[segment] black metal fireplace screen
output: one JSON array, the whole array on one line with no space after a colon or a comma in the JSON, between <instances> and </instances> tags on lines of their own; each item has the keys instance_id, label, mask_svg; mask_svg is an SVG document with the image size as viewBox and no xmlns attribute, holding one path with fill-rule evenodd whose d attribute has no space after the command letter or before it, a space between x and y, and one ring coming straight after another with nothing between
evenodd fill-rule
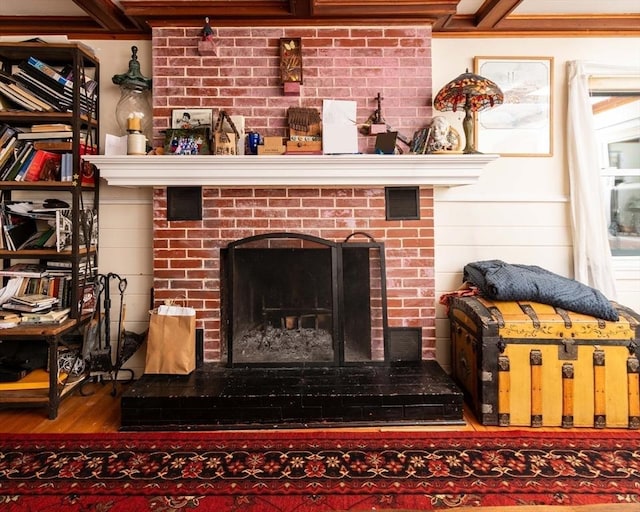
<instances>
[{"instance_id":1,"label":"black metal fireplace screen","mask_svg":"<svg viewBox=\"0 0 640 512\"><path fill-rule=\"evenodd\" d=\"M300 233L280 232L254 236L231 242L222 253L222 335L226 342L226 360L228 366L337 366L386 360L388 329L384 245L365 233L355 232L340 243Z\"/></svg>"}]
</instances>

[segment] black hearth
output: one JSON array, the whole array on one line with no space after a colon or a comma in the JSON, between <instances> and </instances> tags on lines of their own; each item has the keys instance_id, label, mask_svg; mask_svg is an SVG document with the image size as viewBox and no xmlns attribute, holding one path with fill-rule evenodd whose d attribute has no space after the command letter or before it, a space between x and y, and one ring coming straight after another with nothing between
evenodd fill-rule
<instances>
[{"instance_id":1,"label":"black hearth","mask_svg":"<svg viewBox=\"0 0 640 512\"><path fill-rule=\"evenodd\" d=\"M145 375L123 394L121 404L122 430L302 427L463 423L463 394L435 361L421 361L420 346L405 342L408 334L404 328L389 329L387 322L387 309L384 246L364 233L355 233L340 243L298 233L271 233L238 240L230 244L221 254L221 313L226 361L202 364L189 376ZM197 340L201 345L203 334L199 329Z\"/></svg>"},{"instance_id":2,"label":"black hearth","mask_svg":"<svg viewBox=\"0 0 640 512\"><path fill-rule=\"evenodd\" d=\"M226 353L228 366L318 366L351 364L383 360L387 336L386 292L384 273L384 246L360 232L339 243L299 233L269 233L234 241L222 252L223 298L222 312L223 338L227 340Z\"/></svg>"}]
</instances>

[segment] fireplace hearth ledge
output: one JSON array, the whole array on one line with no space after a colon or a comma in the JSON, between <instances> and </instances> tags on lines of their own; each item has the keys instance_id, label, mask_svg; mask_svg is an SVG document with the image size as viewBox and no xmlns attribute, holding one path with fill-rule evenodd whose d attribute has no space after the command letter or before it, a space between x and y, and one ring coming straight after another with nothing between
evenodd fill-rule
<instances>
[{"instance_id":1,"label":"fireplace hearth ledge","mask_svg":"<svg viewBox=\"0 0 640 512\"><path fill-rule=\"evenodd\" d=\"M213 156L209 155L179 156L160 155L148 156L122 156L88 155L82 157L99 167L101 177L111 186L235 186L397 186L401 185L447 187L472 184L478 180L485 166L500 157L494 154L387 155L368 154L364 155L325 155Z\"/></svg>"}]
</instances>

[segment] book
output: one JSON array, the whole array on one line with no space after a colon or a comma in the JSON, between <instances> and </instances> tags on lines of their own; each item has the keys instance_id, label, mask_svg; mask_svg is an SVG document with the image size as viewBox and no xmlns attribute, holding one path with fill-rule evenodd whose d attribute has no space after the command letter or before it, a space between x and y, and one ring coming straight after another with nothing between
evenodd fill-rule
<instances>
[{"instance_id":1,"label":"book","mask_svg":"<svg viewBox=\"0 0 640 512\"><path fill-rule=\"evenodd\" d=\"M37 132L25 131L17 133L17 138L21 140L28 140L51 139L70 139L74 136L71 132L63 130L64 131L57 131Z\"/></svg>"},{"instance_id":2,"label":"book","mask_svg":"<svg viewBox=\"0 0 640 512\"><path fill-rule=\"evenodd\" d=\"M0 130L0 147L4 147L7 142L17 134L16 130L9 125L3 124Z\"/></svg>"},{"instance_id":3,"label":"book","mask_svg":"<svg viewBox=\"0 0 640 512\"><path fill-rule=\"evenodd\" d=\"M73 167L73 153L64 153L62 155L61 166L60 181L67 182L72 181Z\"/></svg>"},{"instance_id":4,"label":"book","mask_svg":"<svg viewBox=\"0 0 640 512\"><path fill-rule=\"evenodd\" d=\"M13 181L24 164L34 150L33 145L30 141L25 141L25 144L22 145L14 163L11 167L7 169L3 169L1 177L2 180Z\"/></svg>"},{"instance_id":5,"label":"book","mask_svg":"<svg viewBox=\"0 0 640 512\"><path fill-rule=\"evenodd\" d=\"M52 304L46 304L38 306L33 306L16 302L11 299L7 302L2 305L2 308L7 310L24 312L28 313L32 313L49 310L52 306Z\"/></svg>"},{"instance_id":6,"label":"book","mask_svg":"<svg viewBox=\"0 0 640 512\"><path fill-rule=\"evenodd\" d=\"M13 75L17 81L21 86L29 91L51 106L53 110L63 112L69 110L70 106L66 102L66 100L53 92L39 85L36 80L20 72Z\"/></svg>"},{"instance_id":7,"label":"book","mask_svg":"<svg viewBox=\"0 0 640 512\"><path fill-rule=\"evenodd\" d=\"M36 151L31 145L31 149L24 159L24 161L17 171L13 178L14 181L22 181L25 174L32 160L35 157Z\"/></svg>"},{"instance_id":8,"label":"book","mask_svg":"<svg viewBox=\"0 0 640 512\"><path fill-rule=\"evenodd\" d=\"M0 311L0 329L10 328L15 327L19 325L21 321L21 316L17 313L6 311Z\"/></svg>"},{"instance_id":9,"label":"book","mask_svg":"<svg viewBox=\"0 0 640 512\"><path fill-rule=\"evenodd\" d=\"M46 267L42 265L33 263L16 263L8 267L0 270L0 276L5 276L14 277L18 276L27 277L43 277L49 275Z\"/></svg>"},{"instance_id":10,"label":"book","mask_svg":"<svg viewBox=\"0 0 640 512\"><path fill-rule=\"evenodd\" d=\"M58 324L64 322L69 316L70 312L70 308L63 308L61 309L53 309L48 311L38 312L25 312L21 314L21 323L26 324Z\"/></svg>"},{"instance_id":11,"label":"book","mask_svg":"<svg viewBox=\"0 0 640 512\"><path fill-rule=\"evenodd\" d=\"M62 154L56 153L44 150L36 150L36 153L25 173L23 181L30 181L51 180L59 176L59 172Z\"/></svg>"},{"instance_id":12,"label":"book","mask_svg":"<svg viewBox=\"0 0 640 512\"><path fill-rule=\"evenodd\" d=\"M58 83L65 87L71 88L74 84L61 75L56 69L33 56L31 56L27 59L27 63L40 71Z\"/></svg>"},{"instance_id":13,"label":"book","mask_svg":"<svg viewBox=\"0 0 640 512\"><path fill-rule=\"evenodd\" d=\"M17 84L10 84L8 87L24 98L36 106L37 110L46 112L50 112L54 110L52 106L46 102L36 95L31 93L29 90L23 87L16 83Z\"/></svg>"},{"instance_id":14,"label":"book","mask_svg":"<svg viewBox=\"0 0 640 512\"><path fill-rule=\"evenodd\" d=\"M63 131L72 132L72 126L68 124L62 123L45 123L43 124L36 124L31 126L31 132L34 133L56 131L58 132Z\"/></svg>"},{"instance_id":15,"label":"book","mask_svg":"<svg viewBox=\"0 0 640 512\"><path fill-rule=\"evenodd\" d=\"M33 294L18 295L14 296L9 300L15 303L22 304L30 306L35 306L50 305L58 302L58 299L45 294L37 293L31 293Z\"/></svg>"},{"instance_id":16,"label":"book","mask_svg":"<svg viewBox=\"0 0 640 512\"><path fill-rule=\"evenodd\" d=\"M38 111L37 107L32 103L27 100L22 96L17 94L6 84L0 82L0 93L14 104L26 110L31 111Z\"/></svg>"},{"instance_id":17,"label":"book","mask_svg":"<svg viewBox=\"0 0 640 512\"><path fill-rule=\"evenodd\" d=\"M30 110L45 111L50 111L54 110L52 106L41 98L38 94L34 94L31 90L22 83L14 76L0 69L0 81L5 87L3 89L10 94L14 95L30 105Z\"/></svg>"},{"instance_id":18,"label":"book","mask_svg":"<svg viewBox=\"0 0 640 512\"><path fill-rule=\"evenodd\" d=\"M35 58L31 58L26 61L19 63L17 74L32 82L37 87L51 95L57 97L61 100L61 105L65 105L70 108L73 101L73 82L63 77L52 67ZM93 112L95 108L96 97L95 94L89 94L84 87L80 86L80 92L79 96L81 111L86 112L88 111Z\"/></svg>"},{"instance_id":19,"label":"book","mask_svg":"<svg viewBox=\"0 0 640 512\"><path fill-rule=\"evenodd\" d=\"M0 150L0 170L3 170L5 165L11 161L12 156L14 156L14 152L13 152L15 145L16 147L17 139L12 137Z\"/></svg>"},{"instance_id":20,"label":"book","mask_svg":"<svg viewBox=\"0 0 640 512\"><path fill-rule=\"evenodd\" d=\"M38 232L36 220L32 218L25 218L22 222L12 225L5 225L4 227L7 244L9 250L20 250L24 244L28 242L32 236Z\"/></svg>"}]
</instances>

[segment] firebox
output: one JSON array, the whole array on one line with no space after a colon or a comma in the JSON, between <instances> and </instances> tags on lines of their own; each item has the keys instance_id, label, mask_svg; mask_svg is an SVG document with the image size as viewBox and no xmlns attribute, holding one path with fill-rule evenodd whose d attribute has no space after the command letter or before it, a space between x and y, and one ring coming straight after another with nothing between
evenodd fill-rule
<instances>
[{"instance_id":1,"label":"firebox","mask_svg":"<svg viewBox=\"0 0 640 512\"><path fill-rule=\"evenodd\" d=\"M222 265L222 328L226 346L223 351L228 366L259 366L278 367L301 366L339 366L369 362L384 362L386 353L388 333L384 246L362 231L353 233L342 242L336 242L301 233L281 232L257 235L234 241L221 251Z\"/></svg>"}]
</instances>

